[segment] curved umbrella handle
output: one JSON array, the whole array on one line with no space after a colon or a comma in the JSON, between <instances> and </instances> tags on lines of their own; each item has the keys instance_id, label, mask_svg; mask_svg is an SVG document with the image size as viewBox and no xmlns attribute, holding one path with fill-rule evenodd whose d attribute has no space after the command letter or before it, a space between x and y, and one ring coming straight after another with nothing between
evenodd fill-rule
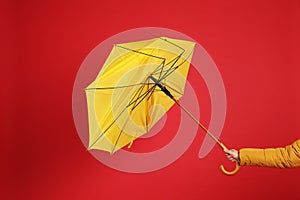
<instances>
[{"instance_id":1,"label":"curved umbrella handle","mask_svg":"<svg viewBox=\"0 0 300 200\"><path fill-rule=\"evenodd\" d=\"M222 164L220 167L221 171L225 174L230 176L236 174L238 171L240 167L239 163L238 162L237 160L235 163L236 165L234 170L232 171L227 171Z\"/></svg>"},{"instance_id":2,"label":"curved umbrella handle","mask_svg":"<svg viewBox=\"0 0 300 200\"><path fill-rule=\"evenodd\" d=\"M222 164L220 167L221 171L225 174L230 176L236 174L238 171L240 167L240 165L238 161L235 161L235 163L236 165L234 170L232 171L227 171ZM218 140L217 142L222 149L224 150L228 150L228 148L222 143Z\"/></svg>"}]
</instances>

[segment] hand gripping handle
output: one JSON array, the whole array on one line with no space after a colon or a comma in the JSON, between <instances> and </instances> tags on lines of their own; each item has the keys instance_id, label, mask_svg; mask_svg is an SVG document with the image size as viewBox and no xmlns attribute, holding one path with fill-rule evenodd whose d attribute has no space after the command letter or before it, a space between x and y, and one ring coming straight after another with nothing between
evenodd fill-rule
<instances>
[{"instance_id":1,"label":"hand gripping handle","mask_svg":"<svg viewBox=\"0 0 300 200\"><path fill-rule=\"evenodd\" d=\"M222 164L220 167L221 171L226 175L230 176L236 174L239 170L240 166L238 161L235 162L236 166L235 164L235 169L232 171L227 171ZM218 143L221 147L223 150L228 150L228 149L223 143L219 142Z\"/></svg>"}]
</instances>

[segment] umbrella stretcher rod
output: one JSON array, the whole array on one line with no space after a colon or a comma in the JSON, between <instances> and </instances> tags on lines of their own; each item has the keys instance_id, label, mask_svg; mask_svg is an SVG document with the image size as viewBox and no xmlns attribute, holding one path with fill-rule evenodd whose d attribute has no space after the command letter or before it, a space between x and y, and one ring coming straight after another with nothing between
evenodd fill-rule
<instances>
[{"instance_id":1,"label":"umbrella stretcher rod","mask_svg":"<svg viewBox=\"0 0 300 200\"><path fill-rule=\"evenodd\" d=\"M155 78L151 75L148 77L153 80L155 84L156 85L168 96L187 114L195 123L219 145L223 150L228 150L228 148L216 137L203 125L182 105L181 104L178 100L174 98L174 97L167 88L160 84L160 82ZM234 175L239 169L239 164L240 163L236 162L236 168L232 171L231 172L226 170L225 169L223 165L220 166L222 172L227 175Z\"/></svg>"}]
</instances>

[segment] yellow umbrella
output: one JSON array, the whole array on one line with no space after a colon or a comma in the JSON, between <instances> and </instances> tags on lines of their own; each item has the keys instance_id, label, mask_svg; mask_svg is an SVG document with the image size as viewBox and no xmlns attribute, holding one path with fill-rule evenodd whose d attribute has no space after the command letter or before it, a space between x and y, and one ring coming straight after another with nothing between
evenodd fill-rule
<instances>
[{"instance_id":1,"label":"yellow umbrella","mask_svg":"<svg viewBox=\"0 0 300 200\"><path fill-rule=\"evenodd\" d=\"M194 42L161 37L148 40L119 44L115 45L95 80L86 88L86 93L88 108L89 132L89 144L88 149L97 149L106 151L113 153L127 145L131 146L133 140L147 133L163 116L175 103L179 106L207 133L223 148L227 148L216 138L199 122L179 103L178 99L183 95L187 76L195 44Z\"/></svg>"}]
</instances>

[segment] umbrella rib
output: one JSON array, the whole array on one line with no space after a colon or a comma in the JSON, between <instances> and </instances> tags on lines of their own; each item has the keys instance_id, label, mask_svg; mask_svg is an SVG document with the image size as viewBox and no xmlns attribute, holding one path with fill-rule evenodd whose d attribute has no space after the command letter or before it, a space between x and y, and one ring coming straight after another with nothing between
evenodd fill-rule
<instances>
[{"instance_id":1,"label":"umbrella rib","mask_svg":"<svg viewBox=\"0 0 300 200\"><path fill-rule=\"evenodd\" d=\"M156 56L139 51L125 47L120 45L116 45L116 47L122 48L127 50L132 51L136 53L138 53L152 57L160 59L164 60L163 61L163 68L162 66L159 77L160 80L161 76L164 66L165 67L164 63L165 63L166 58ZM184 49L178 45L166 39L159 37L159 39L160 39L175 46L179 48L183 51L180 55L176 57L168 63L167 64L167 65L175 60L176 60L172 65L167 71L166 73L168 73L183 54L185 51L185 49ZM155 71L160 68L158 68L153 71ZM179 67L174 68L176 69ZM172 73L174 71L173 69Z\"/></svg>"},{"instance_id":2,"label":"umbrella rib","mask_svg":"<svg viewBox=\"0 0 300 200\"><path fill-rule=\"evenodd\" d=\"M127 85L122 86L108 87L103 87L89 88L84 89L86 90L98 90L113 89L119 89L128 87L132 87L142 85L146 85L146 83L141 83L137 84Z\"/></svg>"},{"instance_id":3,"label":"umbrella rib","mask_svg":"<svg viewBox=\"0 0 300 200\"><path fill-rule=\"evenodd\" d=\"M112 126L116 121L124 112L126 109L134 103L136 103L138 100L139 99L142 97L142 98L134 108L132 108L132 110L136 108L140 103L150 92L149 92L150 90L155 87L155 85L151 87L151 89L149 89L149 90L140 96L134 101L129 101L132 102L128 104L120 113L117 117L105 130L101 135L96 138L96 139L92 144L91 146L90 144L90 148L96 144L94 143L97 143L104 135Z\"/></svg>"},{"instance_id":4,"label":"umbrella rib","mask_svg":"<svg viewBox=\"0 0 300 200\"><path fill-rule=\"evenodd\" d=\"M184 61L176 66L176 67L172 69L172 71L168 73L167 71L161 79L165 79L166 78L178 68L186 62L187 62L187 59L192 55L192 51L185 60L184 58Z\"/></svg>"},{"instance_id":5,"label":"umbrella rib","mask_svg":"<svg viewBox=\"0 0 300 200\"><path fill-rule=\"evenodd\" d=\"M154 84L151 88L147 90L148 91L144 93L142 98L138 104L136 104L137 101L135 101L135 105L134 105L132 109L133 109L138 106L139 103L144 100L147 96L148 95L147 101L148 101L152 94L155 88L155 84L153 83L149 83L149 78L147 78L148 82L148 87L150 84ZM141 96L142 90L140 90L138 97L140 98L142 95ZM145 86L144 84L143 88L144 90L144 86ZM147 94L151 93L150 94L150 95Z\"/></svg>"},{"instance_id":6,"label":"umbrella rib","mask_svg":"<svg viewBox=\"0 0 300 200\"><path fill-rule=\"evenodd\" d=\"M118 136L118 137L116 141L113 145L112 153L114 153L116 147L118 143L122 133L125 132L123 130L126 125L128 122L129 118L128 117L122 127L122 130L121 128ZM133 111L130 111L130 115L131 113Z\"/></svg>"},{"instance_id":7,"label":"umbrella rib","mask_svg":"<svg viewBox=\"0 0 300 200\"><path fill-rule=\"evenodd\" d=\"M161 77L161 74L165 65L166 58L160 57L153 55L149 54L139 51L125 47L124 46L116 45L116 47L122 48L126 50L130 51L144 55L156 58L161 59L164 61L157 67L154 71L160 70L160 74ZM168 64L172 62L174 62L172 61L176 59L178 60L185 51L185 50L177 45L176 45L173 43L169 41L165 40L161 38L159 38L178 47L183 50L183 51L180 55L176 57L168 63ZM160 69L161 64L163 65ZM177 61L172 65L173 66Z\"/></svg>"},{"instance_id":8,"label":"umbrella rib","mask_svg":"<svg viewBox=\"0 0 300 200\"><path fill-rule=\"evenodd\" d=\"M157 68L152 72L152 74L156 74L157 73L163 69L165 65L165 60L160 64L159 64ZM162 66L162 67L159 66L163 65ZM162 68L162 69L161 70L161 68Z\"/></svg>"},{"instance_id":9,"label":"umbrella rib","mask_svg":"<svg viewBox=\"0 0 300 200\"><path fill-rule=\"evenodd\" d=\"M161 37L158 38L160 39L175 46L179 48L184 51L185 51L185 49L174 43L168 40Z\"/></svg>"},{"instance_id":10,"label":"umbrella rib","mask_svg":"<svg viewBox=\"0 0 300 200\"><path fill-rule=\"evenodd\" d=\"M148 102L150 98L155 90L155 87L152 87L151 90L150 94L147 99Z\"/></svg>"},{"instance_id":11,"label":"umbrella rib","mask_svg":"<svg viewBox=\"0 0 300 200\"><path fill-rule=\"evenodd\" d=\"M103 133L99 135L96 139L89 147L90 148L96 144L104 135L112 126L116 121L124 112L127 108L128 107L125 107L116 118L104 131Z\"/></svg>"},{"instance_id":12,"label":"umbrella rib","mask_svg":"<svg viewBox=\"0 0 300 200\"><path fill-rule=\"evenodd\" d=\"M147 83L145 81L145 83L142 88L141 86L139 89L132 98L128 104L129 104L129 106L133 104L134 102L135 106L134 107L138 106L135 104L140 97L146 95L148 95L150 90L151 92L153 89L154 87L155 89L155 83L150 83L149 81L149 77L146 79ZM142 91L146 85L154 85L143 94L142 93L141 95ZM138 96L136 100L133 101L133 99L137 96ZM141 100L142 101L144 98ZM151 93L152 95L152 92Z\"/></svg>"},{"instance_id":13,"label":"umbrella rib","mask_svg":"<svg viewBox=\"0 0 300 200\"><path fill-rule=\"evenodd\" d=\"M152 57L160 59L165 60L165 58L157 56L156 56L149 54L139 51L125 47L124 46L116 45L116 47L122 48L126 50L141 54Z\"/></svg>"},{"instance_id":14,"label":"umbrella rib","mask_svg":"<svg viewBox=\"0 0 300 200\"><path fill-rule=\"evenodd\" d=\"M184 49L178 45L166 39L159 37L159 39L160 39L177 47L181 49L182 51L182 53L178 56L176 57L172 60L168 63L165 65L167 65L172 62L173 62L173 60L176 60L167 71L166 73L168 73L168 72L175 64L183 54L185 51L185 49ZM162 72L162 70L159 76L160 81L161 79L160 80Z\"/></svg>"},{"instance_id":15,"label":"umbrella rib","mask_svg":"<svg viewBox=\"0 0 300 200\"><path fill-rule=\"evenodd\" d=\"M162 77L164 77L166 73L167 74L170 70L171 71L171 69L173 69L175 65L178 61L180 57L181 57L183 53L179 55L171 61L169 63L173 62L174 63L170 66L169 70L168 68L167 70ZM164 78L161 78L161 74L160 73L159 80L162 80ZM175 69L171 72L171 73L175 70ZM175 68L177 69L176 66Z\"/></svg>"},{"instance_id":16,"label":"umbrella rib","mask_svg":"<svg viewBox=\"0 0 300 200\"><path fill-rule=\"evenodd\" d=\"M116 45L116 47L122 48L126 50L130 51L144 55L152 57L159 59L161 59L164 61L154 70L155 71L160 70L160 74L160 77L162 72L162 71L165 66L165 64L166 58L161 57L153 55L139 51L125 47L124 46ZM183 48L183 52L179 55L181 56L185 50ZM166 42L168 42L176 46L176 45L168 41ZM160 68L161 64L164 65L161 68L161 70ZM179 59L178 57L177 61Z\"/></svg>"},{"instance_id":17,"label":"umbrella rib","mask_svg":"<svg viewBox=\"0 0 300 200\"><path fill-rule=\"evenodd\" d=\"M113 152L114 154L114 151L120 138L122 133L123 133L123 130L127 123L129 119L128 117L124 124L122 128L122 130L121 128L117 139L115 143L116 144L113 144L112 154Z\"/></svg>"},{"instance_id":18,"label":"umbrella rib","mask_svg":"<svg viewBox=\"0 0 300 200\"><path fill-rule=\"evenodd\" d=\"M166 64L167 65L168 65L174 61L175 60L177 60L175 63L177 62L179 58L183 55L184 52L175 57ZM172 67L174 64L173 62L173 64Z\"/></svg>"},{"instance_id":19,"label":"umbrella rib","mask_svg":"<svg viewBox=\"0 0 300 200\"><path fill-rule=\"evenodd\" d=\"M133 103L135 104L132 109L133 110L146 98L149 93L151 93L151 92L153 89L154 88L157 86L155 85L153 86L148 90L140 96L134 101L130 104L128 104L128 107L132 105ZM136 103L137 102L139 103Z\"/></svg>"},{"instance_id":20,"label":"umbrella rib","mask_svg":"<svg viewBox=\"0 0 300 200\"><path fill-rule=\"evenodd\" d=\"M113 154L116 147L121 135L123 131L122 129L121 129L117 139L115 143L114 145L113 143L113 147L112 152Z\"/></svg>"},{"instance_id":21,"label":"umbrella rib","mask_svg":"<svg viewBox=\"0 0 300 200\"><path fill-rule=\"evenodd\" d=\"M143 86L138 89L130 101L129 103L130 105L133 100L133 98L134 100L137 95L139 97L141 94L143 90L146 85L145 83Z\"/></svg>"},{"instance_id":22,"label":"umbrella rib","mask_svg":"<svg viewBox=\"0 0 300 200\"><path fill-rule=\"evenodd\" d=\"M172 42L171 42L165 38L158 36L152 33L146 31L146 33L156 38L160 38L159 39L169 43L183 50L185 50L183 48L179 46Z\"/></svg>"},{"instance_id":23,"label":"umbrella rib","mask_svg":"<svg viewBox=\"0 0 300 200\"><path fill-rule=\"evenodd\" d=\"M140 103L141 102L142 102L149 93L150 90L154 90L155 88L155 86L152 86L151 89L150 89L142 95L137 98L141 98L139 97L143 96L142 98L136 106L136 102L138 101L135 101L135 105L134 106L130 111L131 113ZM112 151L113 153L115 149L120 138L122 133L123 133L123 130L127 123L129 118L128 117L122 128L120 131L120 132L116 141L113 147ZM148 125L147 116L146 119L146 130L147 128L146 132L148 132ZM130 105L126 106L129 107L129 106Z\"/></svg>"},{"instance_id":24,"label":"umbrella rib","mask_svg":"<svg viewBox=\"0 0 300 200\"><path fill-rule=\"evenodd\" d=\"M160 80L164 79L177 69L178 67L185 63L190 56L191 56L192 52L192 50L190 53L187 58L187 59L184 60L184 61L174 68L173 67L175 63L177 63L177 62L181 56L182 56L185 51L186 50L181 47L177 45L176 44L169 41L165 39L160 38L163 40L171 44L172 44L177 47L183 50L183 51L178 57L174 58L177 59L176 62L173 63L172 65L166 72L163 76L164 77L160 77L159 81L162 81ZM168 63L167 64L167 65L172 62L173 62L174 59L172 60ZM172 70L169 74L169 72L172 68Z\"/></svg>"},{"instance_id":25,"label":"umbrella rib","mask_svg":"<svg viewBox=\"0 0 300 200\"><path fill-rule=\"evenodd\" d=\"M145 129L146 127L146 133L150 132L149 131L148 126L148 113L146 113L145 116L145 120L146 124ZM149 97L146 102L146 105L145 106L148 111L147 107L148 108L149 107L149 103L148 99L149 101ZM151 96L153 92L150 92L152 93L148 96Z\"/></svg>"},{"instance_id":26,"label":"umbrella rib","mask_svg":"<svg viewBox=\"0 0 300 200\"><path fill-rule=\"evenodd\" d=\"M178 61L180 57L181 57L184 52L181 53L181 54L175 57L165 65L163 66L159 73L159 78L157 79L161 81L163 79L161 78L162 72L168 73ZM173 61L173 63L170 67L169 69L163 70L165 66L170 65L168 64L172 63ZM157 73L156 71L158 70L156 70L151 74L155 74ZM172 73L174 71L173 69Z\"/></svg>"},{"instance_id":27,"label":"umbrella rib","mask_svg":"<svg viewBox=\"0 0 300 200\"><path fill-rule=\"evenodd\" d=\"M147 99L146 104L146 108L148 111L149 105L149 100L153 93L155 89L155 87L152 87L151 91L152 90ZM148 114L147 112L145 115L146 129L146 133L150 132L149 131L148 115ZM147 79L148 84L150 84L150 78Z\"/></svg>"},{"instance_id":28,"label":"umbrella rib","mask_svg":"<svg viewBox=\"0 0 300 200\"><path fill-rule=\"evenodd\" d=\"M147 101L147 105L145 106L149 107L149 100L152 95L155 91L155 88L157 87L152 87L150 94L148 96ZM147 118L147 115L146 117L146 121L145 119L146 123L146 131L148 134L149 130L149 126Z\"/></svg>"},{"instance_id":29,"label":"umbrella rib","mask_svg":"<svg viewBox=\"0 0 300 200\"><path fill-rule=\"evenodd\" d=\"M165 79L170 75L177 69L181 66L181 65L182 64L178 65L175 67L173 67L169 69L168 70L160 79L159 81L160 81L164 79Z\"/></svg>"},{"instance_id":30,"label":"umbrella rib","mask_svg":"<svg viewBox=\"0 0 300 200\"><path fill-rule=\"evenodd\" d=\"M149 94L151 89L154 88L155 88L156 85L153 85L150 89L143 94L137 97L137 99L133 101L131 100L128 104L120 113L117 117L105 130L101 135L97 137L95 141L89 146L91 147L97 143L101 137L103 137L105 133L109 130L119 117L123 114L126 109L134 103L136 103L142 96L142 98L132 109L132 110L136 108L147 95L148 94Z\"/></svg>"},{"instance_id":31,"label":"umbrella rib","mask_svg":"<svg viewBox=\"0 0 300 200\"><path fill-rule=\"evenodd\" d=\"M104 135L112 126L116 121L124 112L126 109L134 103L135 103L140 99L141 99L132 109L132 110L136 108L146 96L150 93L153 88L155 88L156 85L153 85L149 90L137 97L137 99L133 101L131 100L129 104L123 109L113 122L106 128L102 134L97 137L95 141L91 144L89 148L90 148L96 144Z\"/></svg>"},{"instance_id":32,"label":"umbrella rib","mask_svg":"<svg viewBox=\"0 0 300 200\"><path fill-rule=\"evenodd\" d=\"M171 68L177 63L177 62L184 52L181 53L181 54L175 57L166 64L165 65L165 61L164 60L162 64L164 65L160 68L162 69L157 68L154 70L152 74L154 74L158 73L157 71L159 71L159 77L160 78L162 74L163 71L164 73L164 70L163 69L171 63L174 62L169 69L166 70L166 74L170 69ZM159 67L161 65L160 63Z\"/></svg>"}]
</instances>

